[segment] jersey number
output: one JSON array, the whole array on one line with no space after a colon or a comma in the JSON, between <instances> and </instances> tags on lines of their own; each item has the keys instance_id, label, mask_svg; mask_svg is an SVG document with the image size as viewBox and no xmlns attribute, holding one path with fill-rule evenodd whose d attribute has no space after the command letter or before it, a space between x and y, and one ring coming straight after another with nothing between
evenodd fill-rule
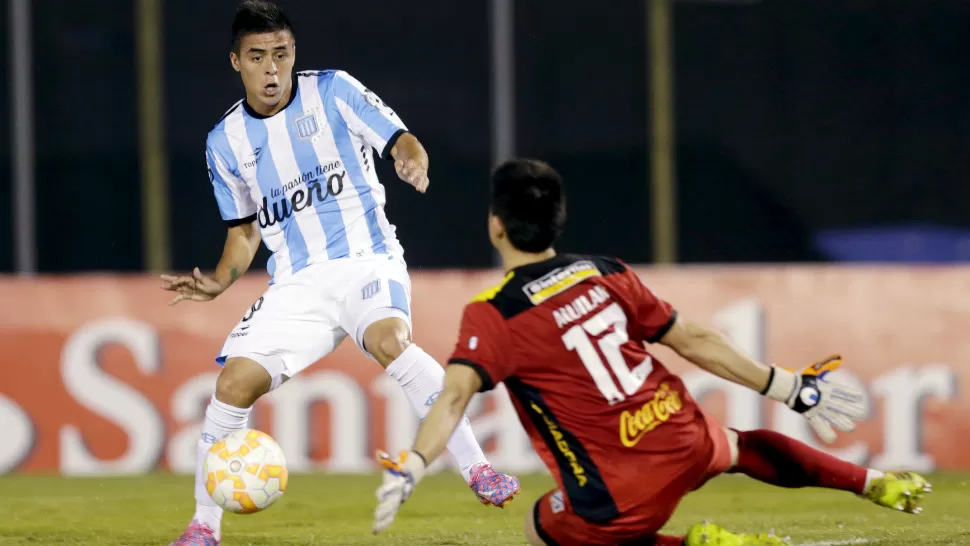
<instances>
[{"instance_id":1,"label":"jersey number","mask_svg":"<svg viewBox=\"0 0 970 546\"><path fill-rule=\"evenodd\" d=\"M264 297L260 296L256 301L251 307L244 317L243 316L242 322L246 322L250 320L256 312L260 310L263 303Z\"/></svg>"},{"instance_id":2,"label":"jersey number","mask_svg":"<svg viewBox=\"0 0 970 546\"><path fill-rule=\"evenodd\" d=\"M633 395L645 381L653 368L652 360L649 356L631 371L621 351L621 347L629 341L627 330L627 316L619 305L615 302L580 325L573 326L561 337L567 349L576 352L599 390L611 405L625 400L626 396ZM598 339L599 353L590 338L600 335L612 326L614 330ZM605 357L619 384L612 379L601 358L599 352Z\"/></svg>"}]
</instances>

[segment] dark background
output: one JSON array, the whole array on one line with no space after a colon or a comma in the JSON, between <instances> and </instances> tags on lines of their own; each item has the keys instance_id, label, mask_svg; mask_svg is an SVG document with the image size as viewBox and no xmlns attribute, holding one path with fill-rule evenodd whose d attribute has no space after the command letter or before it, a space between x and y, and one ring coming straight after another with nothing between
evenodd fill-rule
<instances>
[{"instance_id":1,"label":"dark background","mask_svg":"<svg viewBox=\"0 0 970 546\"><path fill-rule=\"evenodd\" d=\"M970 47L970 3L960 0L788 0L758 3L677 2L673 13L680 255L682 262L791 262L848 260L947 261L970 260L970 159L970 73L963 58ZM397 180L387 164L381 174L389 193L388 217L396 224L411 267L488 267L493 259L485 235L485 200L491 157L489 5L484 1L368 2L366 6L293 0L283 3L297 27L297 69L343 68L383 96L425 144L431 156L431 191L422 197ZM561 249L612 254L640 264L651 260L648 68L645 2L520 1L515 6L517 153L546 159L565 175L571 217ZM38 259L41 272L103 270L136 271L143 268L137 114L134 2L117 0L41 0L33 3ZM235 2L166 0L164 21L166 122L171 198L173 266L213 268L221 253L224 231L205 172L204 145L207 131L242 94L241 82L228 64L229 29ZM0 202L11 203L10 133L0 133ZM0 271L12 271L12 213L0 220ZM0 40L0 80L10 83L8 39ZM8 37L8 11L0 9L0 31ZM10 110L0 108L0 126L10 128ZM9 85L0 85L0 103L9 105Z\"/></svg>"},{"instance_id":2,"label":"dark background","mask_svg":"<svg viewBox=\"0 0 970 546\"><path fill-rule=\"evenodd\" d=\"M0 39L0 82L5 82L0 87L0 129L0 163L0 203L8 203L6 214L0 214L0 271L10 271L13 266L12 216L10 209L12 202L11 130L10 89L8 84L10 80L9 71L10 60L9 39ZM3 8L0 12L0 36L7 38L9 34L9 11Z\"/></svg>"}]
</instances>

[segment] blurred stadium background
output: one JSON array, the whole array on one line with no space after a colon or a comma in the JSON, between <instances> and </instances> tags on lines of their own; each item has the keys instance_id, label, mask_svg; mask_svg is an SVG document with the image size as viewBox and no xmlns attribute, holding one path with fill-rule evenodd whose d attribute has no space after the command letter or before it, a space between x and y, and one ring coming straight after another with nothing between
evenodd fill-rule
<instances>
[{"instance_id":1,"label":"blurred stadium background","mask_svg":"<svg viewBox=\"0 0 970 546\"><path fill-rule=\"evenodd\" d=\"M926 471L970 469L970 367L970 213L970 76L964 56L970 47L970 2L963 0L656 0L589 3L570 0L514 0L322 2L283 0L297 28L297 69L344 68L382 96L426 144L431 158L431 191L418 196L381 164L391 222L397 224L414 280L415 338L437 358L448 357L464 301L499 278L486 237L484 200L491 166L516 154L546 159L565 176L571 215L560 249L617 255L641 267L642 277L685 313L716 323L756 356L794 368L836 351L873 395L871 419L830 450L861 464ZM6 0L0 19L0 201L9 207L0 224L0 355L0 473L56 473L74 476L191 471L198 426L218 369L211 361L231 327L266 286L264 249L248 276L215 302L167 307L155 273L215 267L225 235L204 169L204 135L243 91L227 61L231 0ZM296 471L370 472L373 448L407 446L417 425L395 384L349 346L260 403L253 423L279 439ZM803 423L754 395L691 372L691 389L728 424L742 428L771 427L814 443ZM540 469L501 392L478 401L474 422L496 465L524 473ZM664 353L678 371L689 368Z\"/></svg>"}]
</instances>

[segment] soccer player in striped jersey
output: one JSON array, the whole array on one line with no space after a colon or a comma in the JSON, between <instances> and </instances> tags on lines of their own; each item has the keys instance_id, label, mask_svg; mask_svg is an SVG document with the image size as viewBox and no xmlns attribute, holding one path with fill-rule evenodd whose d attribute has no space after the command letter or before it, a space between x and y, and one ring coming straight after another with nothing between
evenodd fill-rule
<instances>
[{"instance_id":1,"label":"soccer player in striped jersey","mask_svg":"<svg viewBox=\"0 0 970 546\"><path fill-rule=\"evenodd\" d=\"M208 301L220 295L249 268L261 240L273 252L268 267L272 280L266 292L245 312L216 359L223 368L207 410L199 443L195 491L196 511L187 531L172 544L180 546L212 546L220 543L221 510L207 495L202 468L207 448L230 432L247 427L251 406L260 397L331 352L349 335L362 352L377 361L402 387L419 417L424 417L442 387L445 369L411 340L410 284L402 249L384 212L385 193L374 168L377 160L393 160L398 176L423 194L428 188L428 154L394 111L358 81L342 70L293 72L296 49L292 24L276 5L260 0L242 2L232 25L231 65L241 76L247 96L232 107L209 133L205 156L220 215L229 229L222 256L213 275L203 274L197 267L191 276L163 276L163 288L178 293L172 301ZM491 469L466 418L447 445L462 475L482 503L501 506L519 490L519 480Z\"/></svg>"}]
</instances>

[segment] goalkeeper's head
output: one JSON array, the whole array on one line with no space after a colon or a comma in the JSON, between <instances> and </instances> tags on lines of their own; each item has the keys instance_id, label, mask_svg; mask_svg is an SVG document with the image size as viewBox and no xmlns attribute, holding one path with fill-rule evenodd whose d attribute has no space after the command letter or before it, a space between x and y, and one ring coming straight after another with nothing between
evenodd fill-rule
<instances>
[{"instance_id":1,"label":"goalkeeper's head","mask_svg":"<svg viewBox=\"0 0 970 546\"><path fill-rule=\"evenodd\" d=\"M564 195L561 176L547 163L532 159L513 159L499 166L492 175L489 209L489 233L492 244L506 259L508 253L521 253L533 255L551 254L553 246L563 230L566 216Z\"/></svg>"}]
</instances>

